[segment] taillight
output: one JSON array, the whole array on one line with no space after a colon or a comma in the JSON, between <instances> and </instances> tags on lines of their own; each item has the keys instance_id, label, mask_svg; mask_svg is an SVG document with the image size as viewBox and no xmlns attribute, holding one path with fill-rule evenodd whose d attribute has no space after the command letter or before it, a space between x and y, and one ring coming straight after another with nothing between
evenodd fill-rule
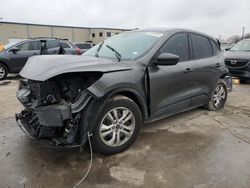
<instances>
[{"instance_id":1,"label":"taillight","mask_svg":"<svg viewBox=\"0 0 250 188\"><path fill-rule=\"evenodd\" d=\"M77 55L81 55L81 50L78 48L76 48L76 51Z\"/></svg>"}]
</instances>

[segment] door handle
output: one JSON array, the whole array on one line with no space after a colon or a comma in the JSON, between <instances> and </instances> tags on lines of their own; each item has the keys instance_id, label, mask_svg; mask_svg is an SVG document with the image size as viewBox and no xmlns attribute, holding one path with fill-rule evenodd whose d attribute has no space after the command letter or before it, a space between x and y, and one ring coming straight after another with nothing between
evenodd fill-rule
<instances>
[{"instance_id":1,"label":"door handle","mask_svg":"<svg viewBox=\"0 0 250 188\"><path fill-rule=\"evenodd\" d=\"M221 64L220 63L216 63L215 66L217 68L221 67Z\"/></svg>"},{"instance_id":2,"label":"door handle","mask_svg":"<svg viewBox=\"0 0 250 188\"><path fill-rule=\"evenodd\" d=\"M190 68L186 68L184 71L184 73L192 72L192 69Z\"/></svg>"}]
</instances>

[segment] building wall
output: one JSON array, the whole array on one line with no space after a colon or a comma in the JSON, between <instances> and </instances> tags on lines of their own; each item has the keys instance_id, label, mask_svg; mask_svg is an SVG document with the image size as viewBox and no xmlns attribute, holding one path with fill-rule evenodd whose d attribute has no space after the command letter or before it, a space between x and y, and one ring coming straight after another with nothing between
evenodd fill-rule
<instances>
[{"instance_id":1,"label":"building wall","mask_svg":"<svg viewBox=\"0 0 250 188\"><path fill-rule=\"evenodd\" d=\"M73 41L72 30L72 28L55 27L54 27L52 27L53 37L58 38L67 39L71 41Z\"/></svg>"},{"instance_id":2,"label":"building wall","mask_svg":"<svg viewBox=\"0 0 250 188\"><path fill-rule=\"evenodd\" d=\"M51 27L39 26L27 26L28 28L28 38L43 37L51 37Z\"/></svg>"},{"instance_id":3,"label":"building wall","mask_svg":"<svg viewBox=\"0 0 250 188\"><path fill-rule=\"evenodd\" d=\"M5 44L9 42L9 39L24 39L28 38L27 32L27 28L26 25L20 25L6 24L2 24L0 21L0 42L4 44Z\"/></svg>"},{"instance_id":4,"label":"building wall","mask_svg":"<svg viewBox=\"0 0 250 188\"><path fill-rule=\"evenodd\" d=\"M73 42L81 42L92 41L94 45L95 44L99 43L104 40L108 38L106 33L110 32L112 37L114 34L119 33L125 31L121 29L95 28L97 29L91 28L78 27L58 26L40 25L32 24L12 23L4 22L0 22L0 43L6 44L12 41L20 39L23 39L39 37L51 37L67 39ZM95 37L91 37L93 33L95 33ZM99 37L99 33L102 33L102 37Z\"/></svg>"},{"instance_id":5,"label":"building wall","mask_svg":"<svg viewBox=\"0 0 250 188\"><path fill-rule=\"evenodd\" d=\"M76 42L82 42L89 41L91 40L90 35L90 29L86 29L74 28L73 31L73 41Z\"/></svg>"},{"instance_id":6,"label":"building wall","mask_svg":"<svg viewBox=\"0 0 250 188\"><path fill-rule=\"evenodd\" d=\"M114 29L107 29L103 28L105 29L99 28L101 29L92 29L90 30L91 34L91 37L90 37L93 44L97 44L109 38L107 35L107 33L108 33L112 34L110 35L113 36L122 32L124 32L124 30ZM102 36L100 36L100 33L102 33Z\"/></svg>"}]
</instances>

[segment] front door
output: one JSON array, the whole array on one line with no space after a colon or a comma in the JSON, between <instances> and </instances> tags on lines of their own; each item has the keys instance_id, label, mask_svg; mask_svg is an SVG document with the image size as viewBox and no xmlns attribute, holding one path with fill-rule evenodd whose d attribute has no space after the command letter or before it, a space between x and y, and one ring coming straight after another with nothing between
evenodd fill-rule
<instances>
[{"instance_id":1,"label":"front door","mask_svg":"<svg viewBox=\"0 0 250 188\"><path fill-rule=\"evenodd\" d=\"M156 53L156 57L162 53L171 53L179 56L179 62L175 65L168 66L151 64L148 68L150 84L150 108L151 116L160 116L164 114L168 114L170 115L184 110L190 108L191 98L193 96L192 89L193 85L192 80L190 76L191 72L190 52L189 47L189 41L187 33L177 33L167 40L160 50Z\"/></svg>"},{"instance_id":2,"label":"front door","mask_svg":"<svg viewBox=\"0 0 250 188\"><path fill-rule=\"evenodd\" d=\"M20 72L22 68L23 68L27 61L29 57L36 55L40 55L40 42L38 41L33 41L29 42L26 42L15 47L19 50L15 52L7 52L9 53L10 61L13 72L17 72L16 73Z\"/></svg>"}]
</instances>

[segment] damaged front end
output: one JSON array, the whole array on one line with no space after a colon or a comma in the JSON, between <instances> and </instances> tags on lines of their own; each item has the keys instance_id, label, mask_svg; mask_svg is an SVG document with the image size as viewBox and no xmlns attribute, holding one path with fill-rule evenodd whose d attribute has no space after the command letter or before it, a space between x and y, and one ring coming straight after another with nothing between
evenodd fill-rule
<instances>
[{"instance_id":1,"label":"damaged front end","mask_svg":"<svg viewBox=\"0 0 250 188\"><path fill-rule=\"evenodd\" d=\"M25 108L22 112L16 115L16 119L21 129L30 136L40 142L48 142L50 145L55 146L71 147L80 146L85 143L83 141L82 125L81 120L83 112L94 97L88 92L87 88L99 79L102 75L102 73L96 72L91 72L89 73L69 73L57 76L45 81L24 80L20 81L19 91L17 93L17 97Z\"/></svg>"}]
</instances>

